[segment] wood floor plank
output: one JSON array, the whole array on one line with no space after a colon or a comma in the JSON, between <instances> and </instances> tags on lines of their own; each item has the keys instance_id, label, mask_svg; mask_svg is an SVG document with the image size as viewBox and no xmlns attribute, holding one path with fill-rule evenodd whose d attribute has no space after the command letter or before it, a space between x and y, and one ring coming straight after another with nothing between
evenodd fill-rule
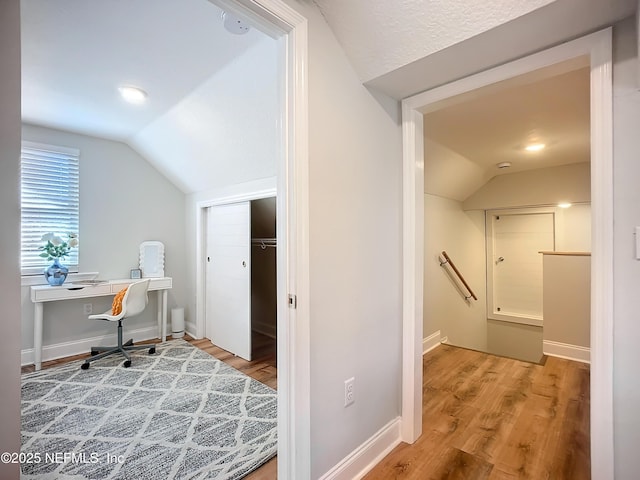
<instances>
[{"instance_id":1,"label":"wood floor plank","mask_svg":"<svg viewBox=\"0 0 640 480\"><path fill-rule=\"evenodd\" d=\"M590 480L589 443L589 365L548 356L543 364L531 363L443 345L423 356L423 435L412 445L400 444L363 478L367 480L414 480L454 478L500 480Z\"/></svg>"},{"instance_id":2,"label":"wood floor plank","mask_svg":"<svg viewBox=\"0 0 640 480\"><path fill-rule=\"evenodd\" d=\"M365 476L365 480L440 480L445 479L486 480L590 480L589 435L590 402L589 398L590 378L588 365L549 356L543 366L445 345L426 354L423 363L423 435L412 445L400 444ZM192 344L253 377L275 388L277 381L275 352L256 355L253 362L247 362L213 345L207 340L186 339ZM277 459L275 458L248 476L245 480L271 480L277 478ZM43 364L49 366L86 356L78 356Z\"/></svg>"},{"instance_id":3,"label":"wood floor plank","mask_svg":"<svg viewBox=\"0 0 640 480\"><path fill-rule=\"evenodd\" d=\"M441 457L436 460L433 470L429 471L424 478L431 480L487 480L493 468L493 465L475 456L454 448L449 447L443 451Z\"/></svg>"}]
</instances>

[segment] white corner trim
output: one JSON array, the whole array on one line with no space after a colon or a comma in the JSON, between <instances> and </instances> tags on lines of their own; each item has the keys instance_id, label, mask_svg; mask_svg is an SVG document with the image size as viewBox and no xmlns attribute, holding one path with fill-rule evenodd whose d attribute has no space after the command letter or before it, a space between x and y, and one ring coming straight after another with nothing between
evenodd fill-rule
<instances>
[{"instance_id":1,"label":"white corner trim","mask_svg":"<svg viewBox=\"0 0 640 480\"><path fill-rule=\"evenodd\" d=\"M442 342L441 337L441 331L439 330L432 334L427 337L423 339L423 355L434 349L439 346Z\"/></svg>"},{"instance_id":2,"label":"white corner trim","mask_svg":"<svg viewBox=\"0 0 640 480\"><path fill-rule=\"evenodd\" d=\"M400 417L397 417L386 425L321 477L319 480L358 480L363 477L401 442L400 433Z\"/></svg>"},{"instance_id":3,"label":"white corner trim","mask_svg":"<svg viewBox=\"0 0 640 480\"><path fill-rule=\"evenodd\" d=\"M105 335L43 346L42 353L42 361L47 361L85 353L89 353L92 346L105 346L116 345L118 336L114 333ZM133 330L127 331L127 339L132 338L136 342L152 339L158 337L158 325L154 325ZM21 366L34 364L34 348L21 350Z\"/></svg>"},{"instance_id":4,"label":"white corner trim","mask_svg":"<svg viewBox=\"0 0 640 480\"><path fill-rule=\"evenodd\" d=\"M580 346L545 340L543 342L543 353L547 355L585 363L590 363L590 348Z\"/></svg>"}]
</instances>

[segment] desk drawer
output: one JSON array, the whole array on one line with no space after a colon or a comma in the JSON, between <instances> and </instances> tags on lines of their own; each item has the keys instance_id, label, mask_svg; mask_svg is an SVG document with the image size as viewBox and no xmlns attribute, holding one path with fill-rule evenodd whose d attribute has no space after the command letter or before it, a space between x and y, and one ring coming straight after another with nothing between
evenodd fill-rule
<instances>
[{"instance_id":1,"label":"desk drawer","mask_svg":"<svg viewBox=\"0 0 640 480\"><path fill-rule=\"evenodd\" d=\"M111 289L109 284L100 284L102 285L88 286L82 286L82 287L70 285L69 287L39 287L32 289L32 301L39 302L91 297L107 295L111 295Z\"/></svg>"}]
</instances>

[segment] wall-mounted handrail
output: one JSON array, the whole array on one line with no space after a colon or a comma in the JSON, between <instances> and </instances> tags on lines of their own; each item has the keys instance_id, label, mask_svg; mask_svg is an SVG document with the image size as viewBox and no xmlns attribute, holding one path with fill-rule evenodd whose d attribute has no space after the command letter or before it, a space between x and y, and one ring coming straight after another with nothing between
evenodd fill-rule
<instances>
[{"instance_id":1,"label":"wall-mounted handrail","mask_svg":"<svg viewBox=\"0 0 640 480\"><path fill-rule=\"evenodd\" d=\"M442 251L442 255L445 260L444 262L440 261L440 264L443 268L445 264L449 264L469 293L469 296L464 296L467 301L470 297L477 301L478 300L476 296L460 272L447 254L446 251Z\"/></svg>"}]
</instances>

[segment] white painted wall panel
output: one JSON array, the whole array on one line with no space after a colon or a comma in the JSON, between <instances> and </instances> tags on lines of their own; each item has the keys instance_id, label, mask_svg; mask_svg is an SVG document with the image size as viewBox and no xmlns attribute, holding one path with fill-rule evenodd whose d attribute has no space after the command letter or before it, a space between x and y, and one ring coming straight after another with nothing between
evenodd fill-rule
<instances>
[{"instance_id":1,"label":"white painted wall panel","mask_svg":"<svg viewBox=\"0 0 640 480\"><path fill-rule=\"evenodd\" d=\"M542 304L542 256L537 252L554 250L554 219L552 213L541 213L537 214L505 214L491 215L488 220L492 226L491 230L493 243L491 251L492 257L487 260L493 263L493 310L490 314L490 318L497 318L492 315L497 312L501 315L541 318L543 313Z\"/></svg>"}]
</instances>

